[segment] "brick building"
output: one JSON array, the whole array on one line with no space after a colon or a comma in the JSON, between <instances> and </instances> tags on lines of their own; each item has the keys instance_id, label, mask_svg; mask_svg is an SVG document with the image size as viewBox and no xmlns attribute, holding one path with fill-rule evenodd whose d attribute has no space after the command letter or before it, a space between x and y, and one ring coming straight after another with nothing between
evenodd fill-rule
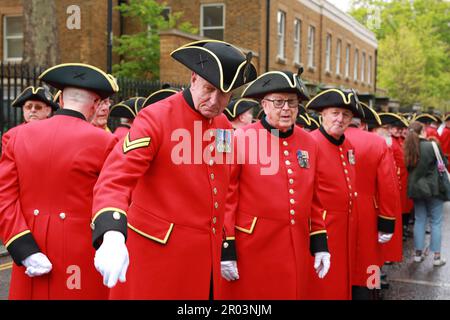
<instances>
[{"instance_id":1,"label":"brick building","mask_svg":"<svg viewBox=\"0 0 450 320\"><path fill-rule=\"evenodd\" d=\"M290 70L295 72L301 65L304 69L303 77L311 87L341 86L345 88L355 88L361 93L373 94L376 90L376 67L377 41L373 33L366 29L351 17L324 0L184 0L165 0L170 11L174 12L183 11L183 19L189 21L200 30L198 36L187 35L175 30L168 31L161 33L161 45L160 76L162 81L173 82L188 82L189 72L169 57L169 52L185 43L207 37L223 40L234 44L246 51L251 50L254 54L254 60L259 74L271 70ZM106 71L107 65L107 0L57 0L56 4L58 24L58 41L60 48L60 62L81 62L93 64ZM0 51L3 61L20 61L21 57L23 33L21 33L22 0L1 0L0 5ZM117 10L113 12L113 35L134 33L142 28L134 21L120 16ZM69 30L65 25L68 17L67 8L74 4L80 6L81 18L80 29ZM125 0L113 0L113 6ZM113 62L118 60L115 56Z\"/></svg>"},{"instance_id":2,"label":"brick building","mask_svg":"<svg viewBox=\"0 0 450 320\"><path fill-rule=\"evenodd\" d=\"M300 66L304 67L303 78L313 85L328 86L341 86L345 88L354 88L363 93L374 93L376 88L376 65L377 41L374 34L361 25L353 18L324 0L250 0L246 1L234 0L168 0L167 3L172 11L183 11L184 17L199 29L200 36L206 36L223 40L252 51L257 55L258 74L271 70L287 70L296 71ZM173 75L169 74L166 80L171 80ZM161 77L166 76L162 67Z\"/></svg>"},{"instance_id":3,"label":"brick building","mask_svg":"<svg viewBox=\"0 0 450 320\"><path fill-rule=\"evenodd\" d=\"M58 40L60 56L59 63L78 62L88 63L99 67L106 71L107 55L107 9L108 1L104 0L55 0L56 8L56 16L58 28ZM17 62L21 60L22 56L23 24L23 10L22 3L29 0L0 0L0 54L3 62ZM73 12L69 8L74 5L78 6L80 14L80 24L79 28L68 29L67 22ZM113 34L118 35L126 28L125 23L121 23L120 15L117 10L113 10ZM120 0L113 0L113 6L117 5Z\"/></svg>"}]
</instances>

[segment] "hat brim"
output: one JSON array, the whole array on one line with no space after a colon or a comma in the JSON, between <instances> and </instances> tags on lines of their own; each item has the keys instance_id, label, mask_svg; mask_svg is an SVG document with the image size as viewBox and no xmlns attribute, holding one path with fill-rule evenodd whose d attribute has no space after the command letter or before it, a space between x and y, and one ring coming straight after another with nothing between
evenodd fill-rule
<instances>
[{"instance_id":1,"label":"hat brim","mask_svg":"<svg viewBox=\"0 0 450 320\"><path fill-rule=\"evenodd\" d=\"M227 93L234 89L239 87L256 78L257 74L255 67L248 61L245 56L240 50L229 44L222 41L214 40L203 40L187 44L175 50L171 54L172 57L203 78L215 87L225 93ZM234 56L230 66L220 60L217 54L204 46L210 43L224 44ZM230 74L230 68L234 68L231 76L226 77L225 73ZM242 59L236 59L238 55Z\"/></svg>"},{"instance_id":2,"label":"hat brim","mask_svg":"<svg viewBox=\"0 0 450 320\"><path fill-rule=\"evenodd\" d=\"M246 87L241 96L244 98L251 98L260 100L270 93L296 93L300 100L309 100L309 95L306 87L296 74L279 71L269 71L260 76Z\"/></svg>"},{"instance_id":3,"label":"hat brim","mask_svg":"<svg viewBox=\"0 0 450 320\"><path fill-rule=\"evenodd\" d=\"M53 96L49 93L47 93L51 95L47 98L45 95L45 89L41 87L34 88L30 86L23 90L21 94L12 102L11 106L14 107L21 108L27 101L31 100L35 100L40 101L44 103L50 107L54 111L59 110L59 105L53 101Z\"/></svg>"},{"instance_id":4,"label":"hat brim","mask_svg":"<svg viewBox=\"0 0 450 320\"><path fill-rule=\"evenodd\" d=\"M61 64L50 68L44 71L39 77L40 80L60 90L62 90L67 87L73 87L88 90L94 92L104 99L110 96L119 90L118 86L113 77L112 76L93 66L79 63L70 63L66 64Z\"/></svg>"},{"instance_id":5,"label":"hat brim","mask_svg":"<svg viewBox=\"0 0 450 320\"><path fill-rule=\"evenodd\" d=\"M142 105L142 109L150 105L167 98L179 92L180 92L180 90L174 89L161 89L149 95L144 101Z\"/></svg>"}]
</instances>

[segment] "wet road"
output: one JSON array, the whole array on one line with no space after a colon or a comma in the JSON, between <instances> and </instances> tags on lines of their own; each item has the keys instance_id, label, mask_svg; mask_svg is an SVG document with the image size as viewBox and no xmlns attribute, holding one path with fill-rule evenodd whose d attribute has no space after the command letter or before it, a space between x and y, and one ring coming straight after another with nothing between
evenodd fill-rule
<instances>
[{"instance_id":1,"label":"wet road","mask_svg":"<svg viewBox=\"0 0 450 320\"><path fill-rule=\"evenodd\" d=\"M450 300L450 201L444 205L444 217L442 231L442 255L447 258L447 264L441 267L434 267L432 263L433 255L431 252L422 263L417 263L413 261L414 250L412 237L402 244L404 244L404 257L403 262L383 267L387 273L390 285L389 289L383 291L383 298L386 300ZM7 299L11 269L11 258L8 256L0 256L0 300ZM429 244L429 234L426 239ZM412 224L409 229L412 231ZM2 248L0 246L0 253Z\"/></svg>"},{"instance_id":2,"label":"wet road","mask_svg":"<svg viewBox=\"0 0 450 320\"><path fill-rule=\"evenodd\" d=\"M444 204L444 218L442 228L442 255L447 259L447 264L440 267L433 267L433 253L430 252L423 262L417 263L413 261L414 251L413 238L409 238L404 244L404 255L403 262L383 267L388 274L388 278L390 285L389 290L383 290L385 300L450 300L450 201ZM429 245L430 235L426 235L426 244ZM412 231L412 224L409 229Z\"/></svg>"}]
</instances>

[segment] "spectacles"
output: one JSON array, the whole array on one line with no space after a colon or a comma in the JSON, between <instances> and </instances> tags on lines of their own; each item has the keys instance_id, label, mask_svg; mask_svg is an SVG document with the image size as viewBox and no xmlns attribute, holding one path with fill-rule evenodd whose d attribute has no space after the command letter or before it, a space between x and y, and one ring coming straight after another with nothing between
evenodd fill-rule
<instances>
[{"instance_id":1,"label":"spectacles","mask_svg":"<svg viewBox=\"0 0 450 320\"><path fill-rule=\"evenodd\" d=\"M39 104L25 104L23 107L25 110L30 111L34 108L36 111L41 111L43 108L43 106Z\"/></svg>"},{"instance_id":2,"label":"spectacles","mask_svg":"<svg viewBox=\"0 0 450 320\"><path fill-rule=\"evenodd\" d=\"M287 101L287 103L289 108L298 108L299 104L299 100L297 99L286 99L288 100L280 99L263 99L272 102L275 108L280 109L282 109L284 106Z\"/></svg>"}]
</instances>

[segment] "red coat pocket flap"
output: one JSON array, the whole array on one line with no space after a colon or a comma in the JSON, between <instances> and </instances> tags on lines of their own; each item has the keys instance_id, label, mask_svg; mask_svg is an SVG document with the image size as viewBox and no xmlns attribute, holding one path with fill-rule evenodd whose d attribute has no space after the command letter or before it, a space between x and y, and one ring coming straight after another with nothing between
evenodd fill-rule
<instances>
[{"instance_id":1,"label":"red coat pocket flap","mask_svg":"<svg viewBox=\"0 0 450 320\"><path fill-rule=\"evenodd\" d=\"M248 234L252 234L253 232L258 218L256 217L239 212L236 217L236 223L235 228L240 231Z\"/></svg>"},{"instance_id":2,"label":"red coat pocket flap","mask_svg":"<svg viewBox=\"0 0 450 320\"><path fill-rule=\"evenodd\" d=\"M168 240L173 229L174 224L167 221L150 213L135 205L132 205L128 213L128 227L132 230L144 237L162 244L166 244Z\"/></svg>"}]
</instances>

